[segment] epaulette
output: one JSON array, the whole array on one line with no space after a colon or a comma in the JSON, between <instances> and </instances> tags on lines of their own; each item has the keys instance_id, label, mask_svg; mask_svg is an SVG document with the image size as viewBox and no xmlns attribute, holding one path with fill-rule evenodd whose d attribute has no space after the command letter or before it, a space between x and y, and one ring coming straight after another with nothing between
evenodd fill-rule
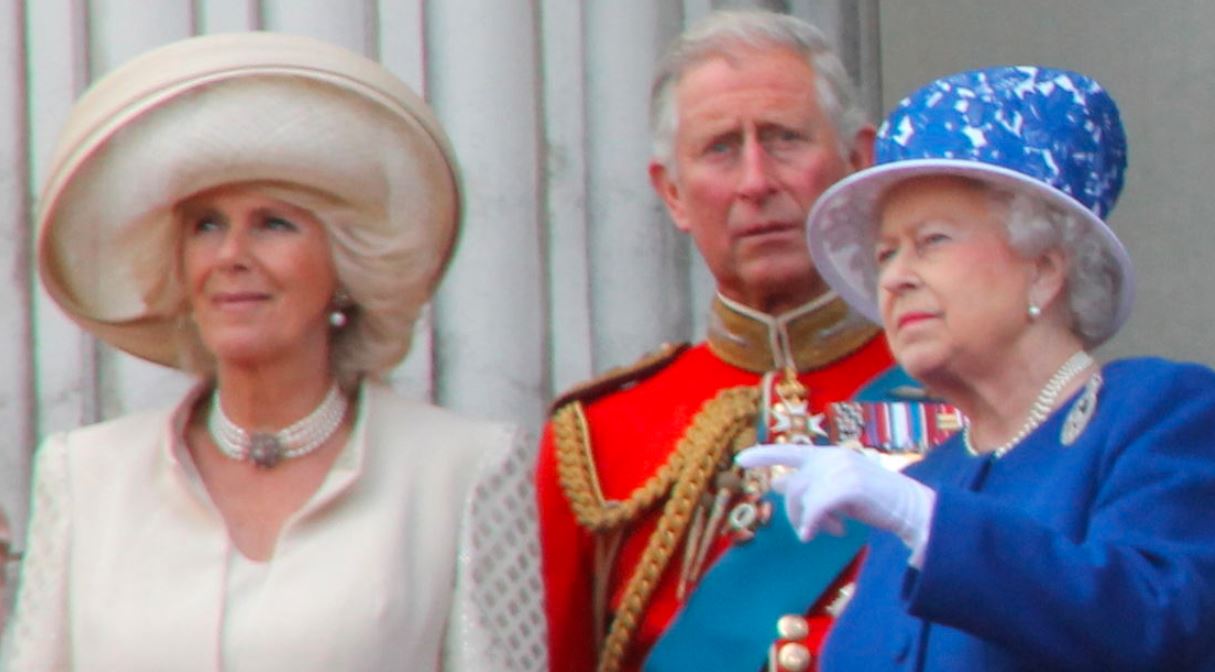
<instances>
[{"instance_id":1,"label":"epaulette","mask_svg":"<svg viewBox=\"0 0 1215 672\"><path fill-rule=\"evenodd\" d=\"M690 343L664 343L655 350L645 355L632 364L609 369L600 375L577 385L558 396L551 404L549 410L550 414L572 401L588 402L642 380L664 368L690 347Z\"/></svg>"}]
</instances>

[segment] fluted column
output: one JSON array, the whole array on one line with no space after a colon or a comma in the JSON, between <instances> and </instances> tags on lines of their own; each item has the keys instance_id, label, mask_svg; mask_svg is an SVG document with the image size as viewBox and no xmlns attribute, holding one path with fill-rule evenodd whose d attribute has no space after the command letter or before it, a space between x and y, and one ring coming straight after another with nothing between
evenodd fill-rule
<instances>
[{"instance_id":1,"label":"fluted column","mask_svg":"<svg viewBox=\"0 0 1215 672\"><path fill-rule=\"evenodd\" d=\"M596 370L629 363L662 341L691 338L688 267L690 241L675 229L649 182L647 168L651 153L648 114L649 89L655 65L672 37L683 28L679 4L643 0L624 0L587 4L587 155L589 174L591 312Z\"/></svg>"},{"instance_id":2,"label":"fluted column","mask_svg":"<svg viewBox=\"0 0 1215 672\"><path fill-rule=\"evenodd\" d=\"M451 137L463 170L465 188L464 227L455 258L434 305L436 366L442 371L435 390L439 403L477 415L516 420L534 427L543 415L547 370L541 246L539 77L536 17L533 4L525 0L442 0L427 4L429 97Z\"/></svg>"},{"instance_id":3,"label":"fluted column","mask_svg":"<svg viewBox=\"0 0 1215 672\"><path fill-rule=\"evenodd\" d=\"M27 254L29 239L27 228L19 225L6 230L0 238L0 276L9 280L0 284L0 306L4 306L4 318L0 322L0 406L0 426L5 428L6 440L0 442L0 508L8 512L18 539L23 531L29 454L26 448L35 438L32 369L31 363L30 282ZM27 119L23 106L1 106L0 111L0 174L9 178L0 180L0 203L7 203L19 215L10 221L24 222L29 209L27 159L24 137L27 131ZM0 100L23 100L27 91L27 82L23 65L23 7L15 0L0 0Z\"/></svg>"}]
</instances>

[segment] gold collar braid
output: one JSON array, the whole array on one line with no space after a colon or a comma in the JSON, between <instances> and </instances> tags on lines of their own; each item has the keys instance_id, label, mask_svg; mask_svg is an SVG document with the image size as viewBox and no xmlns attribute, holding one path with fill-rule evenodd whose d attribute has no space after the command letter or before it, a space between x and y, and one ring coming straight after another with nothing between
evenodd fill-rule
<instances>
[{"instance_id":1,"label":"gold collar braid","mask_svg":"<svg viewBox=\"0 0 1215 672\"><path fill-rule=\"evenodd\" d=\"M823 367L858 349L880 330L849 309L844 301L833 292L829 292L805 305L777 316L771 316L738 303L718 294L712 304L708 334L709 347L719 358L736 367L756 373L783 369L792 364L798 371L807 371Z\"/></svg>"},{"instance_id":2,"label":"gold collar braid","mask_svg":"<svg viewBox=\"0 0 1215 672\"><path fill-rule=\"evenodd\" d=\"M759 392L753 385L721 390L715 398L705 403L689 425L665 464L625 500L605 501L596 477L585 419L580 402L574 401L560 408L552 418L559 480L579 523L593 532L601 533L634 520L669 493L657 526L628 582L599 657L598 672L615 672L619 669L645 609L663 572L686 531L694 509L706 492L723 459L753 442Z\"/></svg>"}]
</instances>

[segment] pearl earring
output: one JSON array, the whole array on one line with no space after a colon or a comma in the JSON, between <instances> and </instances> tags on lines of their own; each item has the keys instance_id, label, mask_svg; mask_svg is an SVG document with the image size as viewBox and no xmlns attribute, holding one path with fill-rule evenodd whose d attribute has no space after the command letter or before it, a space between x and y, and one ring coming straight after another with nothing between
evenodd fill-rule
<instances>
[{"instance_id":1,"label":"pearl earring","mask_svg":"<svg viewBox=\"0 0 1215 672\"><path fill-rule=\"evenodd\" d=\"M332 328L337 329L341 329L347 324L349 319L346 310L352 303L350 296L344 289L337 289L331 302L332 308L328 316L328 321Z\"/></svg>"},{"instance_id":2,"label":"pearl earring","mask_svg":"<svg viewBox=\"0 0 1215 672\"><path fill-rule=\"evenodd\" d=\"M1035 303L1031 301L1028 306L1028 315L1031 320L1038 318L1041 314L1041 308Z\"/></svg>"}]
</instances>

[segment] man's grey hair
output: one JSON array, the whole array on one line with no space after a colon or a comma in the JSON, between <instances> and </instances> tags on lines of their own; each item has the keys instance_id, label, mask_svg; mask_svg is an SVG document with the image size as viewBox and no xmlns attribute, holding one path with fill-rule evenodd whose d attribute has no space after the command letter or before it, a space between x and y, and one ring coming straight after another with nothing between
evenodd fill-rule
<instances>
[{"instance_id":1,"label":"man's grey hair","mask_svg":"<svg viewBox=\"0 0 1215 672\"><path fill-rule=\"evenodd\" d=\"M826 36L814 26L789 15L766 11L716 11L690 27L676 40L659 64L651 88L651 126L653 158L669 169L673 167L674 140L678 122L675 90L682 77L692 68L712 58L742 59L756 49L787 48L803 55L815 74L818 103L831 121L839 139L841 156L847 157L855 134L867 123L866 114L860 106L857 92L842 63Z\"/></svg>"}]
</instances>

